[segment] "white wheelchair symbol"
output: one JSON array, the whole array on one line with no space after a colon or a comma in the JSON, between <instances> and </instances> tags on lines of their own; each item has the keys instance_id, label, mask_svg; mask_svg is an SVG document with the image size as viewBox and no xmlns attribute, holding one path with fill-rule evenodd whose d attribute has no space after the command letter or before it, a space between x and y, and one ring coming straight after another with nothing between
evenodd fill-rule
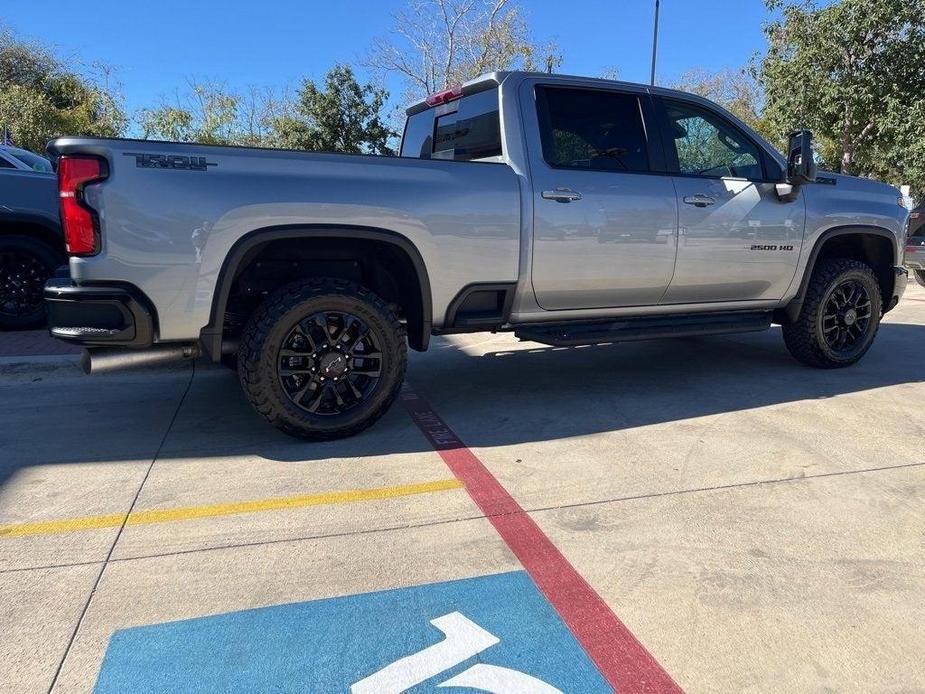
<instances>
[{"instance_id":1,"label":"white wheelchair symbol","mask_svg":"<svg viewBox=\"0 0 925 694\"><path fill-rule=\"evenodd\" d=\"M446 635L444 640L406 657L400 659L352 685L351 694L399 694L453 667L499 643L499 639L457 611L435 619L429 622ZM560 690L536 678L516 670L482 663L478 663L455 676L438 684L440 688L466 687L496 694L563 694Z\"/></svg>"}]
</instances>

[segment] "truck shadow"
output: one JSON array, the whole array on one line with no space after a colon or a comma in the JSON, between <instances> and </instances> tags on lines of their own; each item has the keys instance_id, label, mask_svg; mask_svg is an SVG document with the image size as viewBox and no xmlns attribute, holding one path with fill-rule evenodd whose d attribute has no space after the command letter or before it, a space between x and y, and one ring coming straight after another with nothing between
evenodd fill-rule
<instances>
[{"instance_id":1,"label":"truck shadow","mask_svg":"<svg viewBox=\"0 0 925 694\"><path fill-rule=\"evenodd\" d=\"M789 357L777 329L763 333L725 337L687 339L563 349L501 341L437 339L429 353L412 355L407 379L469 447L507 446L624 430L799 401L814 400L925 381L925 325L885 323L872 350L861 363L849 369L825 371L804 367ZM225 457L256 456L270 461L320 464L329 459L356 459L357 464L375 466L376 457L399 453L432 453L431 447L399 403L370 430L347 440L311 444L280 434L254 413L241 394L235 374L221 367L199 364L190 384L188 368L171 370L167 378L154 374L96 380L68 374L58 393L50 392L40 404L29 404L28 388L14 390L5 382L3 392L14 393L24 404L7 403L3 408L16 420L5 430L0 472L0 486L22 466L150 459L156 452L158 460L201 458L214 460L217 474ZM925 420L910 418L908 436L925 437ZM189 389L171 424L172 416L187 384ZM49 376L45 388L50 391L58 381ZM479 345L504 347L483 351Z\"/></svg>"},{"instance_id":2,"label":"truck shadow","mask_svg":"<svg viewBox=\"0 0 925 694\"><path fill-rule=\"evenodd\" d=\"M860 364L848 369L825 371L808 368L794 361L784 347L779 330L743 336L674 340L561 349L511 342L511 348L474 354L454 339L437 339L431 352L412 355L408 377L411 387L424 396L469 447L513 445L594 434L805 400L813 400L925 380L925 361L912 357L923 352L925 326L910 324L884 324L873 349ZM309 444L282 436L255 415L239 393L235 377L215 369L197 382L162 451L162 456L254 454L280 461L305 461L431 451L430 447L398 403L380 423L355 438L340 441Z\"/></svg>"},{"instance_id":3,"label":"truck shadow","mask_svg":"<svg viewBox=\"0 0 925 694\"><path fill-rule=\"evenodd\" d=\"M873 348L860 363L848 369L818 370L797 363L787 352L778 328L762 333L724 337L698 338L561 349L542 346L487 352L473 358L456 349L454 355L423 355L409 372L409 380L469 447L489 447L550 440L629 429L806 400L818 400L896 385L925 382L925 325L890 323L884 324ZM925 420L909 422L910 436L925 436Z\"/></svg>"}]
</instances>

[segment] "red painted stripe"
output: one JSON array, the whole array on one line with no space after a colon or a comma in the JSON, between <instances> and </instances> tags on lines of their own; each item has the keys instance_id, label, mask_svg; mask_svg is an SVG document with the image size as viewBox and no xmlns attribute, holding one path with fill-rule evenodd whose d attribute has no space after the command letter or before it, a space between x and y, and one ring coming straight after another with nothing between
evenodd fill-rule
<instances>
[{"instance_id":1,"label":"red painted stripe","mask_svg":"<svg viewBox=\"0 0 925 694\"><path fill-rule=\"evenodd\" d=\"M406 386L400 397L415 422L456 477L465 484L467 492L483 512L612 687L621 694L677 692L683 691L562 554L553 543L474 454L465 446L425 399Z\"/></svg>"}]
</instances>

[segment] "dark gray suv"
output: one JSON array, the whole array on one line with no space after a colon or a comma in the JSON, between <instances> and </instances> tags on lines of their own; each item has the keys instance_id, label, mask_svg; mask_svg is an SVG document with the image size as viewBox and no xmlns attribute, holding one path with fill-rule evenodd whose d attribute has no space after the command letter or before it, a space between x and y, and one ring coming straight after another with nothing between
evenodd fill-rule
<instances>
[{"instance_id":1,"label":"dark gray suv","mask_svg":"<svg viewBox=\"0 0 925 694\"><path fill-rule=\"evenodd\" d=\"M0 329L24 329L44 324L46 313L42 295L44 283L65 260L63 235L60 228L56 176L48 160L25 150L4 146L0 150Z\"/></svg>"}]
</instances>

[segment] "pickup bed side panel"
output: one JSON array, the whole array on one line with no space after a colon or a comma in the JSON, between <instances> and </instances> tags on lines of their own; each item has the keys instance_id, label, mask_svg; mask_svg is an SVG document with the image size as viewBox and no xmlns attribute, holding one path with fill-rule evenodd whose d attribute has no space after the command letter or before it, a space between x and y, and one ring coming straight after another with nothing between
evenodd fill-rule
<instances>
[{"instance_id":1,"label":"pickup bed side panel","mask_svg":"<svg viewBox=\"0 0 925 694\"><path fill-rule=\"evenodd\" d=\"M69 139L57 142L60 151L103 153L110 162L111 178L87 191L88 202L99 211L103 250L97 257L71 259L71 275L77 282L124 281L138 286L155 305L159 318L159 340L192 340L209 321L213 297L221 267L235 241L256 230L271 227L310 225L348 225L388 231L405 237L420 251L431 283L434 328L441 327L448 306L460 289L474 282L512 282L518 280L520 228L520 201L517 177L507 165L351 155L336 155L148 142ZM206 170L163 169L138 166L135 153L206 157Z\"/></svg>"}]
</instances>

